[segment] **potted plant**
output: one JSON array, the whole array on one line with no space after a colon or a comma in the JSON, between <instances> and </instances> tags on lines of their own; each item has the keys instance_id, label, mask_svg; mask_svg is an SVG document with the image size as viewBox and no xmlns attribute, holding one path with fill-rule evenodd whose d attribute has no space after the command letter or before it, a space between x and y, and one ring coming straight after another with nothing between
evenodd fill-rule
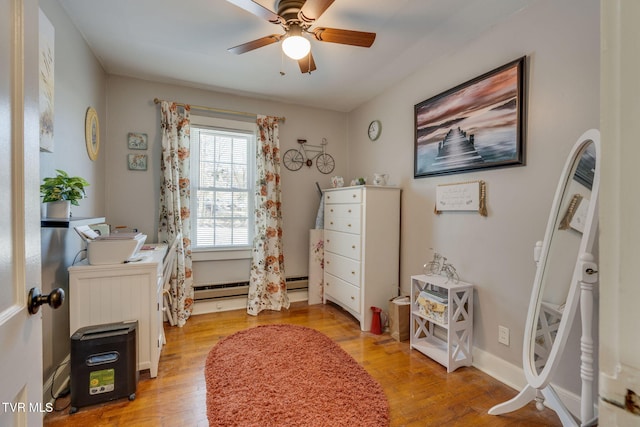
<instances>
[{"instance_id":1,"label":"potted plant","mask_svg":"<svg viewBox=\"0 0 640 427\"><path fill-rule=\"evenodd\" d=\"M47 207L47 217L52 218L69 218L70 214L70 205L79 206L79 200L86 197L85 187L90 185L86 180L80 177L71 177L65 171L56 169L57 173L55 177L48 177L43 179L43 184L40 185L40 192Z\"/></svg>"}]
</instances>

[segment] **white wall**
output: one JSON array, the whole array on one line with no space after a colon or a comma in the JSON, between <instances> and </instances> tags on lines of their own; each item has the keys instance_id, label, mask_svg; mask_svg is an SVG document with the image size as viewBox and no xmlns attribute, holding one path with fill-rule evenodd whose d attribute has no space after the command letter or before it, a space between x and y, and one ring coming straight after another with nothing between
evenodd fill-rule
<instances>
[{"instance_id":1,"label":"white wall","mask_svg":"<svg viewBox=\"0 0 640 427\"><path fill-rule=\"evenodd\" d=\"M153 103L154 98L230 110L286 117L286 121L280 125L280 140L281 152L297 147L297 138L307 139L310 144L319 144L324 137L328 142L327 151L336 159L336 170L329 176L319 172L315 165L293 172L282 167L283 208L285 267L287 276L306 275L308 266L308 230L314 228L316 215L320 200L315 185L317 181L322 188L329 188L331 175L346 173L346 151L347 117L342 113L242 97L181 86L156 83L118 76L109 76L108 81L108 109L106 154L108 166L106 176L106 209L107 221L113 225L124 224L137 227L148 236L148 241L155 241L157 237L158 205L160 174L159 169L161 148L159 116L159 106ZM196 284L216 283L230 280L241 281L249 279L249 260L243 259L233 261L199 262L194 263L194 280ZM146 172L127 170L126 155L132 151L127 149L127 135L130 131L147 133L149 138L149 167Z\"/></svg>"},{"instance_id":2,"label":"white wall","mask_svg":"<svg viewBox=\"0 0 640 427\"><path fill-rule=\"evenodd\" d=\"M62 169L72 175L83 177L89 181L88 198L81 200L79 207L72 206L72 215L76 217L104 216L104 184L105 158L104 151L106 112L105 75L101 66L62 8L56 0L40 0L40 7L55 28L55 42L54 149L53 153L41 152L40 157L40 178L55 176L55 169ZM43 228L41 233L42 259L42 293L49 293L53 288L62 287L69 299L67 269L82 246L79 237L71 230L65 229ZM69 354L69 314L67 302L55 311L48 308L43 309L43 364L45 380L52 374L54 368ZM90 105L96 109L100 125L101 148L96 162L90 160L86 151L84 127L86 110Z\"/></svg>"},{"instance_id":3,"label":"white wall","mask_svg":"<svg viewBox=\"0 0 640 427\"><path fill-rule=\"evenodd\" d=\"M389 172L392 181L402 187L401 281L405 292L409 293L409 276L422 273L422 265L432 255L428 248L434 248L449 258L464 280L476 285L474 316L474 346L516 366L522 366L523 331L535 270L532 254L535 242L543 237L551 203L566 156L577 139L586 129L599 127L599 2L595 0L541 0L457 51L432 60L422 69L351 113L349 119L349 176L370 175L374 172ZM414 105L524 55L528 57L528 104L526 131L526 166L419 179L413 177ZM438 215L433 214L436 186L440 184L482 179L487 183L488 218L474 213L455 212ZM568 361L559 370L558 383L573 391L579 391L579 373L574 350ZM374 119L381 119L383 126L382 137L376 142L369 141L366 135L367 124ZM511 329L511 345L507 347L497 342L498 324ZM574 339L568 346L578 345Z\"/></svg>"}]
</instances>

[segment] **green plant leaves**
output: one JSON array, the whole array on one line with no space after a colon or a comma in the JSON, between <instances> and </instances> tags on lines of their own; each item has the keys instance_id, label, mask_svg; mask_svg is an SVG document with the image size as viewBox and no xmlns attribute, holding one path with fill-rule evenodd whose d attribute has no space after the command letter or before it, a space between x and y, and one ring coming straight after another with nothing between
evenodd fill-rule
<instances>
[{"instance_id":1,"label":"green plant leaves","mask_svg":"<svg viewBox=\"0 0 640 427\"><path fill-rule=\"evenodd\" d=\"M43 182L40 186L40 192L43 197L43 202L50 202L64 200L70 201L72 205L79 206L78 200L82 199L86 197L85 187L91 185L84 178L78 177L70 177L66 171L56 169L57 175L54 177L43 178Z\"/></svg>"}]
</instances>

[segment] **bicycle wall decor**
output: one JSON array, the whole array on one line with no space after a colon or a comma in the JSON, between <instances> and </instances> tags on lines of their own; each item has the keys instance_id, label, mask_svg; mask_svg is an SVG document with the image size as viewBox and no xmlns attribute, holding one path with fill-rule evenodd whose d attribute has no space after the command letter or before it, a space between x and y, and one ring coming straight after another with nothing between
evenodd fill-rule
<instances>
[{"instance_id":1,"label":"bicycle wall decor","mask_svg":"<svg viewBox=\"0 0 640 427\"><path fill-rule=\"evenodd\" d=\"M316 165L319 171L325 174L331 173L335 167L335 162L332 156L326 153L326 146L328 143L325 137L323 138L320 146L316 145L307 144L307 140L303 139L298 139L297 141L299 145L298 149L290 149L285 152L283 158L283 163L286 168L292 171L297 171L305 164L309 167L313 165L313 160L316 160Z\"/></svg>"}]
</instances>

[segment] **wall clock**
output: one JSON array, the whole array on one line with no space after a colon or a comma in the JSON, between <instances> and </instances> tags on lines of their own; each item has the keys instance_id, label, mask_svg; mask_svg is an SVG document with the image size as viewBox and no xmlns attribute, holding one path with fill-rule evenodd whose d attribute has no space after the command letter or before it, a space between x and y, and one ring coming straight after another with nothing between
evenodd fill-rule
<instances>
[{"instance_id":1,"label":"wall clock","mask_svg":"<svg viewBox=\"0 0 640 427\"><path fill-rule=\"evenodd\" d=\"M371 141L374 141L378 139L381 133L381 122L378 120L374 120L369 124L368 131L368 136Z\"/></svg>"},{"instance_id":2,"label":"wall clock","mask_svg":"<svg viewBox=\"0 0 640 427\"><path fill-rule=\"evenodd\" d=\"M87 151L89 157L92 161L96 159L98 155L100 142L99 137L99 124L98 117L96 111L93 107L88 107L85 120L85 138Z\"/></svg>"}]
</instances>

